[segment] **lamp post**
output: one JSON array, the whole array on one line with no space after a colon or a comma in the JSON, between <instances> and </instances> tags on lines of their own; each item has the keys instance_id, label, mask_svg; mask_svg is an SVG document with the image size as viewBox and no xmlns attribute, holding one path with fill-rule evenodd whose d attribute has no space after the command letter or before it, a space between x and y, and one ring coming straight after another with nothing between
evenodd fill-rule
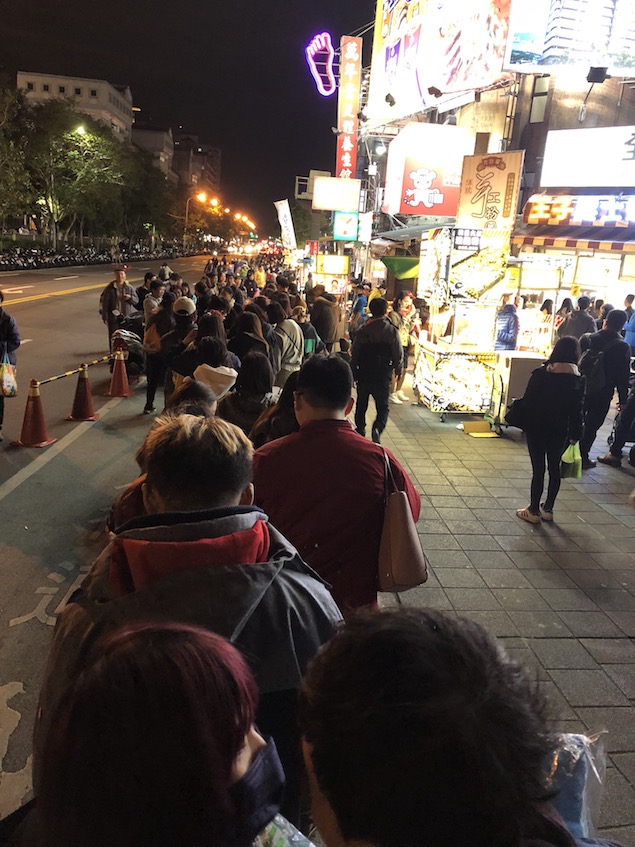
<instances>
[{"instance_id":1,"label":"lamp post","mask_svg":"<svg viewBox=\"0 0 635 847\"><path fill-rule=\"evenodd\" d=\"M203 191L194 196L189 196L186 203L185 219L183 237L183 247L185 250L186 243L186 239L187 229L189 217L189 209L191 201L195 199L202 203L206 202L207 196Z\"/></svg>"}]
</instances>

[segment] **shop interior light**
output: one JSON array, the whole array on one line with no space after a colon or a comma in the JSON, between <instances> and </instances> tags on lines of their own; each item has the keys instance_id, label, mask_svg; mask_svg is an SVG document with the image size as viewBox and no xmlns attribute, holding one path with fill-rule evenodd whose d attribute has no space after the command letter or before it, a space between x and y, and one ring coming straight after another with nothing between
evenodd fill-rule
<instances>
[{"instance_id":1,"label":"shop interior light","mask_svg":"<svg viewBox=\"0 0 635 847\"><path fill-rule=\"evenodd\" d=\"M383 142L379 142L375 147L375 154L378 156L383 156L387 152L387 148Z\"/></svg>"}]
</instances>

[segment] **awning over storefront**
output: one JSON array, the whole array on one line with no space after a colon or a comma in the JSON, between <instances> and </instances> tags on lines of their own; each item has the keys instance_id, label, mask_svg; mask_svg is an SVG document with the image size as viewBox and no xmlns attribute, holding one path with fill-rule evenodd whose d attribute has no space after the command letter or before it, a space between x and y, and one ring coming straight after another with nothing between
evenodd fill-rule
<instances>
[{"instance_id":1,"label":"awning over storefront","mask_svg":"<svg viewBox=\"0 0 635 847\"><path fill-rule=\"evenodd\" d=\"M399 280L417 277L419 270L419 257L389 256L380 258L381 260L391 273Z\"/></svg>"},{"instance_id":2,"label":"awning over storefront","mask_svg":"<svg viewBox=\"0 0 635 847\"><path fill-rule=\"evenodd\" d=\"M572 226L564 227L549 225L522 225L515 230L512 237L512 244L518 246L528 246L545 247L561 249L595 250L610 253L635 253L635 228L608 228Z\"/></svg>"},{"instance_id":3,"label":"awning over storefront","mask_svg":"<svg viewBox=\"0 0 635 847\"><path fill-rule=\"evenodd\" d=\"M378 233L373 243L380 239L395 242L404 242L419 239L427 232L434 229L445 226L453 226L455 221L455 217L419 217L410 225Z\"/></svg>"}]
</instances>

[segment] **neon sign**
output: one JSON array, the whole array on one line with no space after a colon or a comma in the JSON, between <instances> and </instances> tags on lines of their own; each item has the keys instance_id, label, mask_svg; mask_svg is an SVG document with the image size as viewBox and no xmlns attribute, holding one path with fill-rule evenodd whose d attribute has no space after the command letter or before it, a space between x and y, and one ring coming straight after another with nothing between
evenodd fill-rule
<instances>
[{"instance_id":1,"label":"neon sign","mask_svg":"<svg viewBox=\"0 0 635 847\"><path fill-rule=\"evenodd\" d=\"M337 85L333 70L335 54L330 33L323 32L313 37L305 49L306 59L316 84L318 91L322 96L329 97L336 91Z\"/></svg>"}]
</instances>

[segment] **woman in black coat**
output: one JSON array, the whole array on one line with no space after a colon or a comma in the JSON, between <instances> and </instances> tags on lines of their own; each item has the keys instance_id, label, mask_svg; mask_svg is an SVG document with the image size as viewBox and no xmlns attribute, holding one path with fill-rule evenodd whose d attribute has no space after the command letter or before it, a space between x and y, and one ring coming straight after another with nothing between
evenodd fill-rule
<instances>
[{"instance_id":1,"label":"woman in black coat","mask_svg":"<svg viewBox=\"0 0 635 847\"><path fill-rule=\"evenodd\" d=\"M17 350L21 342L17 325L14 318L6 313L2 307L4 296L2 291L0 291L0 359L6 350L9 361L12 365L16 365L16 361L15 350ZM3 440L1 433L4 415L4 397L0 392L0 441Z\"/></svg>"},{"instance_id":2,"label":"woman in black coat","mask_svg":"<svg viewBox=\"0 0 635 847\"><path fill-rule=\"evenodd\" d=\"M561 458L567 444L574 444L581 439L583 427L583 405L585 389L585 378L581 376L577 366L580 356L580 346L578 340L566 335L557 342L548 361L532 373L523 400L523 428L532 465L531 493L529 506L516 512L518 518L538 525L543 520L552 522L554 505L560 486L560 468ZM545 459L547 464L549 479L546 501L540 503L544 487Z\"/></svg>"}]
</instances>

